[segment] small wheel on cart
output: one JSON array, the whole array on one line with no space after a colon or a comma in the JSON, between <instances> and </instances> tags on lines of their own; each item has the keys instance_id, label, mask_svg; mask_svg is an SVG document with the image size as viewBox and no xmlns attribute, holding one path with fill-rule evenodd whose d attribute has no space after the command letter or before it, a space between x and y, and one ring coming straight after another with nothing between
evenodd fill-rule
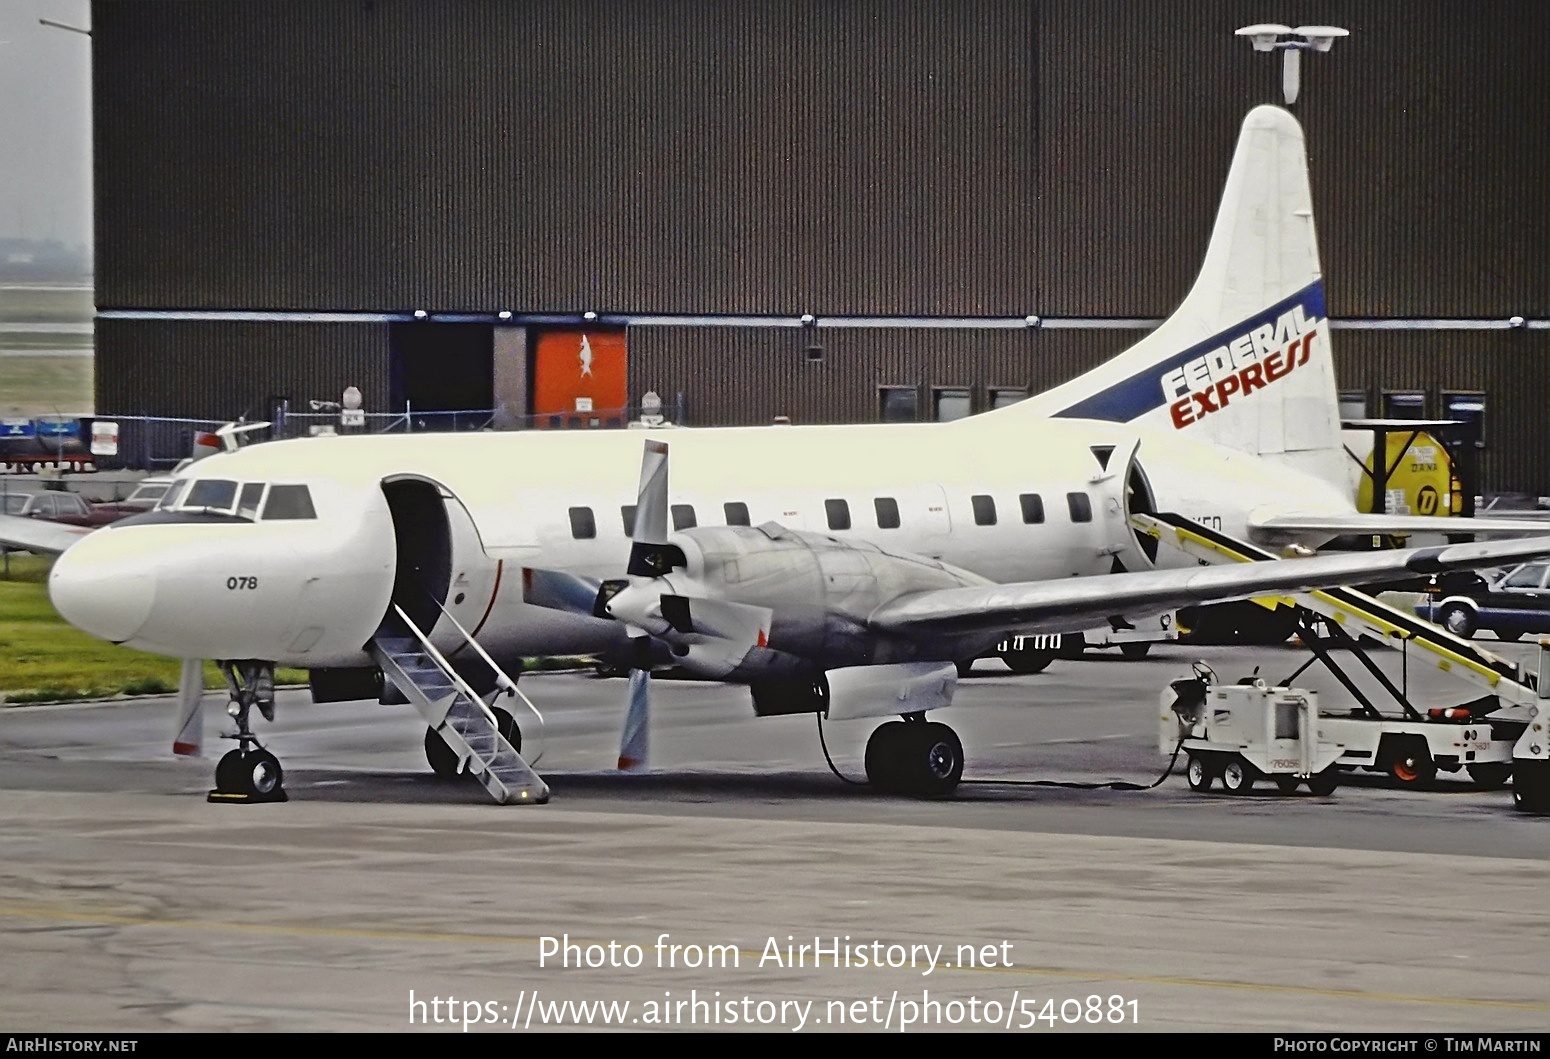
<instances>
[{"instance_id":1,"label":"small wheel on cart","mask_svg":"<svg viewBox=\"0 0 1550 1059\"><path fill-rule=\"evenodd\" d=\"M1254 782L1252 768L1240 757L1235 756L1224 765L1221 776L1224 789L1229 793L1236 794L1246 793L1252 789Z\"/></svg>"},{"instance_id":2,"label":"small wheel on cart","mask_svg":"<svg viewBox=\"0 0 1550 1059\"><path fill-rule=\"evenodd\" d=\"M1299 781L1297 777L1292 775L1278 775L1273 778L1279 792L1284 795L1290 795L1294 793L1299 785Z\"/></svg>"},{"instance_id":3,"label":"small wheel on cart","mask_svg":"<svg viewBox=\"0 0 1550 1059\"><path fill-rule=\"evenodd\" d=\"M1210 789L1213 781L1212 772L1206 760L1199 756L1191 754L1188 758L1186 768L1186 780L1191 790L1198 791L1206 791Z\"/></svg>"}]
</instances>

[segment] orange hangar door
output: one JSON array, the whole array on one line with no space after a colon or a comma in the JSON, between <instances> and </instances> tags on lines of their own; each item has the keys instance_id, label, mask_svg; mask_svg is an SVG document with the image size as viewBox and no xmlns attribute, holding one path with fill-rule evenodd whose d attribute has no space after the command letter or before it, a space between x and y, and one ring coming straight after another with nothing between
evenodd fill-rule
<instances>
[{"instance_id":1,"label":"orange hangar door","mask_svg":"<svg viewBox=\"0 0 1550 1059\"><path fill-rule=\"evenodd\" d=\"M538 331L534 356L533 404L534 425L541 428L562 427L619 427L627 423L627 344L625 328L567 328Z\"/></svg>"}]
</instances>

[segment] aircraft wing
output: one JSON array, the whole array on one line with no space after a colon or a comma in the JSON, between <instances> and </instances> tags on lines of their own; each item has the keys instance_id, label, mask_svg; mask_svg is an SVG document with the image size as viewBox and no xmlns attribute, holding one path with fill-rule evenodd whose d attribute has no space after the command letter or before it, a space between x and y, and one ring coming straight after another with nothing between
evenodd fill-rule
<instances>
[{"instance_id":1,"label":"aircraft wing","mask_svg":"<svg viewBox=\"0 0 1550 1059\"><path fill-rule=\"evenodd\" d=\"M13 515L0 515L0 548L44 554L59 554L86 535L93 531L93 527L76 526L47 520Z\"/></svg>"},{"instance_id":2,"label":"aircraft wing","mask_svg":"<svg viewBox=\"0 0 1550 1059\"><path fill-rule=\"evenodd\" d=\"M1445 570L1493 566L1550 554L1550 535L1522 539L1275 560L1177 570L1163 570L927 591L901 597L876 609L868 621L872 628L905 636L984 632L1028 633L1063 632L1098 625L1112 617L1144 616L1179 607L1347 585L1410 575L1428 575Z\"/></svg>"},{"instance_id":3,"label":"aircraft wing","mask_svg":"<svg viewBox=\"0 0 1550 1059\"><path fill-rule=\"evenodd\" d=\"M1250 518L1250 528L1257 533L1328 533L1334 535L1399 535L1420 533L1489 535L1494 536L1525 536L1545 533L1550 527L1550 522L1534 518L1488 517L1447 517L1416 515L1351 513L1347 514L1281 514Z\"/></svg>"}]
</instances>

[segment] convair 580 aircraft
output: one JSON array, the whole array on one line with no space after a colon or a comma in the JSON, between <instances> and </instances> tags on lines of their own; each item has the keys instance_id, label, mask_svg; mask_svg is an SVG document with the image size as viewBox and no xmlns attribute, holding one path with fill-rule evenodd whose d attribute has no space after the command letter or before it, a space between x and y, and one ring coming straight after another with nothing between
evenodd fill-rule
<instances>
[{"instance_id":1,"label":"convair 580 aircraft","mask_svg":"<svg viewBox=\"0 0 1550 1059\"><path fill-rule=\"evenodd\" d=\"M985 653L1008 632L1063 632L1199 603L1550 553L1550 538L1200 569L1136 528L1132 515L1169 511L1262 544L1316 546L1337 534L1425 528L1425 521L1359 515L1344 454L1301 129L1287 111L1261 106L1246 118L1203 269L1182 307L1152 335L1092 372L1015 406L944 424L339 437L262 443L202 460L184 473L157 510L94 533L60 556L49 581L54 605L74 625L111 641L170 656L224 660L242 741L217 768L217 795L263 796L279 789L279 764L251 738L248 707L269 711L274 664L313 669L315 698L396 693L417 703L431 727L426 750L440 772L468 768L505 801L548 793L520 762L520 733L480 695L511 688L500 667L526 655L595 653L630 660L636 705L621 758L640 759L645 672L666 665L749 685L760 715L806 712L841 718L902 716L875 731L866 751L868 776L890 790L942 794L959 782L964 751L951 729L923 715L952 701L957 661Z\"/></svg>"}]
</instances>

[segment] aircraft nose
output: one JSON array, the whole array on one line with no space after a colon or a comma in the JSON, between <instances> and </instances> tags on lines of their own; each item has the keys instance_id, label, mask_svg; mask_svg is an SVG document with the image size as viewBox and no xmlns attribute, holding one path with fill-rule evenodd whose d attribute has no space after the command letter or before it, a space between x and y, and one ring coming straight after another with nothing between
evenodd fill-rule
<instances>
[{"instance_id":1,"label":"aircraft nose","mask_svg":"<svg viewBox=\"0 0 1550 1059\"><path fill-rule=\"evenodd\" d=\"M129 568L122 564L95 561L89 537L64 552L54 563L49 580L49 594L54 607L70 624L94 636L117 643L129 640L141 629L151 614L155 593L155 577L151 570Z\"/></svg>"}]
</instances>

